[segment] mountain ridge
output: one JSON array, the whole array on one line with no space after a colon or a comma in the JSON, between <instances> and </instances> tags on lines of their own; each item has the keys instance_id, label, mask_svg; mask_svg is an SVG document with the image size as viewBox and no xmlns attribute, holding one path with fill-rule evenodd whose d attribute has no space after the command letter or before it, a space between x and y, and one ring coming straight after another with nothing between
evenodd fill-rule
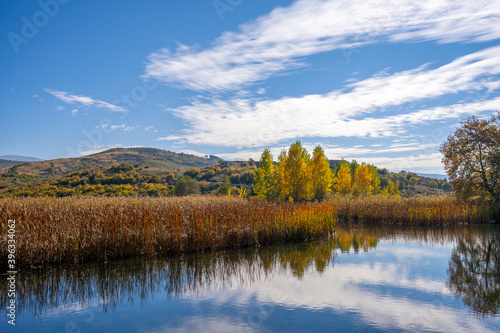
<instances>
[{"instance_id":1,"label":"mountain ridge","mask_svg":"<svg viewBox=\"0 0 500 333\"><path fill-rule=\"evenodd\" d=\"M34 162L45 161L42 159L30 156L14 155L0 155L0 160L5 160L15 162Z\"/></svg>"},{"instance_id":2,"label":"mountain ridge","mask_svg":"<svg viewBox=\"0 0 500 333\"><path fill-rule=\"evenodd\" d=\"M202 157L189 154L171 152L171 151L154 148L113 148L105 151L81 157L46 160L19 164L12 166L0 169L0 173L10 172L8 171L37 176L60 176L78 170L93 168L108 167L114 165L126 163L129 164L139 164L143 166L147 165L154 168L172 171L177 170L186 170L193 167L203 167L208 165L215 164L221 159L216 156Z\"/></svg>"}]
</instances>

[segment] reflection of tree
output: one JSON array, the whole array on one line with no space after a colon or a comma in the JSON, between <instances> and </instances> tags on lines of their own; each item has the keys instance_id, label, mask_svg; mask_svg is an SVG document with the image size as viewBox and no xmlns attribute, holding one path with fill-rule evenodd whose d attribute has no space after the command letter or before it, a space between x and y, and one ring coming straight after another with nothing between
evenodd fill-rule
<instances>
[{"instance_id":1,"label":"reflection of tree","mask_svg":"<svg viewBox=\"0 0 500 333\"><path fill-rule=\"evenodd\" d=\"M219 289L224 286L248 286L266 276L290 274L300 279L312 271L322 272L332 266L338 252L351 252L368 251L376 247L380 239L417 241L430 244L453 241L459 244L454 253L461 266L456 265L450 266L453 276L460 276L462 271L478 271L469 269L467 264L470 260L469 248L479 251L476 247L484 249L484 259L489 254L488 260L482 259L482 265L488 262L488 290L498 291L498 267L500 251L498 241L500 237L491 235L483 239L476 233L470 232L471 237L480 238L481 242L462 240L465 228L433 228L388 226L364 227L360 225L338 225L334 235L328 239L320 241L283 244L236 250L216 251L204 254L186 254L172 258L131 260L97 264L70 266L47 266L43 268L23 271L16 283L18 300L17 304L19 313L25 311L38 315L49 309L72 303L80 302L83 306L99 302L97 307L105 311L111 310L120 303L137 302L147 302L152 295L164 294L168 297L177 297L210 289ZM7 294L0 292L0 317L4 312L8 301ZM496 300L495 312L498 308L498 299L500 295L492 293L489 299ZM5 290L7 280L0 277L0 290ZM459 285L454 282L449 285Z\"/></svg>"},{"instance_id":2,"label":"reflection of tree","mask_svg":"<svg viewBox=\"0 0 500 333\"><path fill-rule=\"evenodd\" d=\"M458 240L457 246L453 251L450 259L448 272L449 276L448 287L459 296L461 297L464 303L472 308L474 312L484 315L494 315L500 312L500 239L498 230L494 230L490 233L475 235L468 235Z\"/></svg>"},{"instance_id":3,"label":"reflection of tree","mask_svg":"<svg viewBox=\"0 0 500 333\"><path fill-rule=\"evenodd\" d=\"M236 283L241 286L249 285L264 276L290 272L300 279L311 267L321 271L334 260L336 242L332 238L327 240L307 243L295 243L246 249L238 251L219 251L201 255L187 254L181 257L158 259L121 261L104 264L91 264L74 267L69 266L61 267L50 266L45 268L24 271L22 277L16 281L18 300L18 311L28 311L36 315L42 314L49 309L58 307L64 304L97 302L103 311L113 310L120 303L137 301L144 302L154 294L163 293L168 297L179 297L186 293L194 293L206 289L216 289ZM0 293L0 307L4 310L8 301L6 293ZM6 290L6 279L0 279L0 289Z\"/></svg>"}]
</instances>

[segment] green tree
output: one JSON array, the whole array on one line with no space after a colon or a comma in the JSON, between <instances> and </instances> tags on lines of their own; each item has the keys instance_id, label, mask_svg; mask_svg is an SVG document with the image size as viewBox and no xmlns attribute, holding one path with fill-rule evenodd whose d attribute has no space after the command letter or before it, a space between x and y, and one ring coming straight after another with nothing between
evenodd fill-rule
<instances>
[{"instance_id":1,"label":"green tree","mask_svg":"<svg viewBox=\"0 0 500 333\"><path fill-rule=\"evenodd\" d=\"M278 164L276 170L276 183L277 193L280 199L289 199L289 175L286 169L287 160L288 158L286 150L282 150L278 157Z\"/></svg>"},{"instance_id":2,"label":"green tree","mask_svg":"<svg viewBox=\"0 0 500 333\"><path fill-rule=\"evenodd\" d=\"M236 193L238 190L238 188L236 188L231 185L230 178L227 176L225 176L215 192L216 194L223 195L231 195L232 193Z\"/></svg>"},{"instance_id":3,"label":"green tree","mask_svg":"<svg viewBox=\"0 0 500 333\"><path fill-rule=\"evenodd\" d=\"M382 189L381 194L384 196L390 195L399 196L399 186L396 184L391 181L393 180L388 180L387 185Z\"/></svg>"},{"instance_id":4,"label":"green tree","mask_svg":"<svg viewBox=\"0 0 500 333\"><path fill-rule=\"evenodd\" d=\"M434 180L430 180L428 184L429 186L429 187L433 188L437 188L438 187L438 183Z\"/></svg>"},{"instance_id":5,"label":"green tree","mask_svg":"<svg viewBox=\"0 0 500 333\"><path fill-rule=\"evenodd\" d=\"M440 150L443 155L443 161L445 169L453 186L456 195L464 199L479 198L499 203L500 200L500 112L488 120L479 120L477 117L473 116L462 121L460 127L448 137L446 142L441 145Z\"/></svg>"},{"instance_id":6,"label":"green tree","mask_svg":"<svg viewBox=\"0 0 500 333\"><path fill-rule=\"evenodd\" d=\"M352 160L352 161L349 166L350 166L351 171L351 175L352 187L354 187L355 178L354 177L356 173L357 168L358 170L359 165L356 160Z\"/></svg>"},{"instance_id":7,"label":"green tree","mask_svg":"<svg viewBox=\"0 0 500 333\"><path fill-rule=\"evenodd\" d=\"M276 181L275 168L272 155L269 149L265 149L260 158L258 167L255 171L255 182L253 186L254 191L259 198L264 199L268 201L272 201L275 196L275 189Z\"/></svg>"},{"instance_id":8,"label":"green tree","mask_svg":"<svg viewBox=\"0 0 500 333\"><path fill-rule=\"evenodd\" d=\"M414 186L418 184L418 179L415 177L411 177L409 180L410 184L413 186Z\"/></svg>"},{"instance_id":9,"label":"green tree","mask_svg":"<svg viewBox=\"0 0 500 333\"><path fill-rule=\"evenodd\" d=\"M368 165L368 168L371 174L371 178L372 194L380 194L381 189L380 184L380 179L378 176L377 168L376 167L372 165Z\"/></svg>"},{"instance_id":10,"label":"green tree","mask_svg":"<svg viewBox=\"0 0 500 333\"><path fill-rule=\"evenodd\" d=\"M174 194L177 196L185 196L195 194L199 194L200 190L198 182L194 179L188 176L184 176L177 181L174 187Z\"/></svg>"},{"instance_id":11,"label":"green tree","mask_svg":"<svg viewBox=\"0 0 500 333\"><path fill-rule=\"evenodd\" d=\"M332 174L329 161L325 155L323 149L319 145L314 149L312 158L310 161L309 166L310 184L312 188L312 197L317 200L322 200L331 191L332 183Z\"/></svg>"}]
</instances>

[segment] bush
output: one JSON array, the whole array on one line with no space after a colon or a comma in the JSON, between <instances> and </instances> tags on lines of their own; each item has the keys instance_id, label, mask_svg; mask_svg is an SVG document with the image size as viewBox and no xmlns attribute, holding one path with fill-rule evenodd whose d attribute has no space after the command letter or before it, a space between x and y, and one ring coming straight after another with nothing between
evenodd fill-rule
<instances>
[{"instance_id":1,"label":"bush","mask_svg":"<svg viewBox=\"0 0 500 333\"><path fill-rule=\"evenodd\" d=\"M200 190L198 182L194 179L188 176L184 176L177 181L174 187L174 194L177 196L185 196L195 194L199 194Z\"/></svg>"}]
</instances>

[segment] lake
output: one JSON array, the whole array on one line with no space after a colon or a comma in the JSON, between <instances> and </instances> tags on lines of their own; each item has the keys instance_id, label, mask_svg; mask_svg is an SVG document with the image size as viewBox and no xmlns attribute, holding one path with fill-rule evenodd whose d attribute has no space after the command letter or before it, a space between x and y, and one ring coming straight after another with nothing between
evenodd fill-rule
<instances>
[{"instance_id":1,"label":"lake","mask_svg":"<svg viewBox=\"0 0 500 333\"><path fill-rule=\"evenodd\" d=\"M0 331L31 332L320 332L399 332L403 331L454 332L500 332L500 227L471 227L424 228L337 226L336 235L330 239L300 243L263 246L255 248L178 256L174 258L146 259L82 265L75 267L49 267L19 270L16 283L17 293L16 326L7 325L6 314L7 294L0 294L2 324ZM6 277L2 276L0 288L7 290Z\"/></svg>"}]
</instances>

